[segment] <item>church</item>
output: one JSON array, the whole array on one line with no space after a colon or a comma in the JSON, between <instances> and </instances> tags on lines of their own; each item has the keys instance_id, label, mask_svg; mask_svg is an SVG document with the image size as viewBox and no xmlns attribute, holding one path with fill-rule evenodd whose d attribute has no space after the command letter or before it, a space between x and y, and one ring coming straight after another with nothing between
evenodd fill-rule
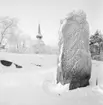
<instances>
[{"instance_id":1,"label":"church","mask_svg":"<svg viewBox=\"0 0 103 105\"><path fill-rule=\"evenodd\" d=\"M39 23L38 25L38 34L36 36L36 40L34 42L34 53L38 54L43 53L45 53L46 48L45 44L43 40L43 35L41 33L41 28Z\"/></svg>"},{"instance_id":2,"label":"church","mask_svg":"<svg viewBox=\"0 0 103 105\"><path fill-rule=\"evenodd\" d=\"M43 40L43 36L41 32L41 28L39 23L38 26L38 34L36 35L36 39L34 43L35 43L34 46L34 53L39 54L57 54L58 53L58 49L56 48L54 48L50 46L45 44Z\"/></svg>"},{"instance_id":3,"label":"church","mask_svg":"<svg viewBox=\"0 0 103 105\"><path fill-rule=\"evenodd\" d=\"M41 31L40 24L38 24L38 34L36 35L36 39L35 44L41 44L39 45L44 46L45 45L43 39L43 34L42 36Z\"/></svg>"}]
</instances>

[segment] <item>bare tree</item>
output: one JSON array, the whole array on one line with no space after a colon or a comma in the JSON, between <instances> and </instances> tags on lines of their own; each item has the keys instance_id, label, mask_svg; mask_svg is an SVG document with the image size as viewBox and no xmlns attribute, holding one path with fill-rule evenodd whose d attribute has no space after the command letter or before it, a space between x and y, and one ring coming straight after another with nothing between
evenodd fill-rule
<instances>
[{"instance_id":1,"label":"bare tree","mask_svg":"<svg viewBox=\"0 0 103 105\"><path fill-rule=\"evenodd\" d=\"M9 37L10 35L14 33L14 28L17 28L17 19L16 18L2 17L4 18L0 18L0 49L5 49L6 44L7 46L7 40L4 44L3 41Z\"/></svg>"},{"instance_id":2,"label":"bare tree","mask_svg":"<svg viewBox=\"0 0 103 105\"><path fill-rule=\"evenodd\" d=\"M1 17L0 20L0 49L6 49L4 48L8 47L7 50L9 52L22 53L26 52L26 51L30 46L31 39L30 36L27 35L23 33L22 32L18 26L18 19L16 18L5 17Z\"/></svg>"}]
</instances>

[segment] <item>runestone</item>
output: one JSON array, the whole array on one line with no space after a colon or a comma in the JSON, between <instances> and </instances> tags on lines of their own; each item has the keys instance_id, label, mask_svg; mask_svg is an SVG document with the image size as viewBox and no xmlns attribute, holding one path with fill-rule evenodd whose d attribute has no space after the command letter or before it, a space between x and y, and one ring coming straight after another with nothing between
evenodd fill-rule
<instances>
[{"instance_id":1,"label":"runestone","mask_svg":"<svg viewBox=\"0 0 103 105\"><path fill-rule=\"evenodd\" d=\"M89 80L91 76L91 69L92 65L91 61L91 57L89 49L89 25L86 19L86 15L84 11L80 10L78 11L74 11L68 14L66 18L65 19L61 21L61 23L59 31L59 44L58 42L59 50L59 54L57 62L57 74L56 79L58 84L59 82L63 85L70 83L69 88L69 90L75 89L77 88L84 87L89 85Z\"/></svg>"}]
</instances>

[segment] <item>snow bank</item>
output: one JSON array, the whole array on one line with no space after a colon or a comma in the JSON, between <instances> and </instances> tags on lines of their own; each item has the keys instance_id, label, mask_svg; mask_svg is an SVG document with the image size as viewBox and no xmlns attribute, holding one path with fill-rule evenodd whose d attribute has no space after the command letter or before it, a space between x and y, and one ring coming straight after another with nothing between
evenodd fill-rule
<instances>
[{"instance_id":1,"label":"snow bank","mask_svg":"<svg viewBox=\"0 0 103 105\"><path fill-rule=\"evenodd\" d=\"M25 55L20 54L16 54L0 53L0 59L3 59L10 60L18 64L24 65L23 66L23 68L17 70L13 64L11 67L4 67L0 65L0 71L1 69L3 70L0 74L0 105L77 105L102 105L103 103L103 87L102 89L103 80L102 82L103 76L102 77L103 70L102 68L103 62L93 61L93 66L91 82L91 86L85 87L86 88L81 88L70 91L68 91L68 85L63 86L60 84L55 84L56 72L56 59L57 59L56 55L29 55L25 54ZM37 66L30 63L38 63L43 65L40 67ZM96 81L98 78L98 86L96 86Z\"/></svg>"},{"instance_id":2,"label":"snow bank","mask_svg":"<svg viewBox=\"0 0 103 105\"><path fill-rule=\"evenodd\" d=\"M92 60L92 73L90 81L91 85L93 86L97 85L102 86L103 84L103 62L101 61Z\"/></svg>"},{"instance_id":3,"label":"snow bank","mask_svg":"<svg viewBox=\"0 0 103 105\"><path fill-rule=\"evenodd\" d=\"M6 60L7 60L17 64L20 65L22 65L24 67L30 67L38 65L38 64L46 68L50 68L51 67L56 66L57 62L57 55L47 55L43 54L45 55L41 54L18 54L12 53L0 52L0 60L3 60L1 59Z\"/></svg>"}]
</instances>

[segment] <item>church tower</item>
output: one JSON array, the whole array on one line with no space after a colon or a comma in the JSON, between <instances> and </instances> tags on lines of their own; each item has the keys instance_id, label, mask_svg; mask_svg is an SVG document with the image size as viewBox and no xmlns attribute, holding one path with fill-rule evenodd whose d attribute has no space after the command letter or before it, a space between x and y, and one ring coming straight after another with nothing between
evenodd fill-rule
<instances>
[{"instance_id":1,"label":"church tower","mask_svg":"<svg viewBox=\"0 0 103 105\"><path fill-rule=\"evenodd\" d=\"M43 37L41 33L40 24L38 26L38 35L35 37L38 39L42 39Z\"/></svg>"}]
</instances>

